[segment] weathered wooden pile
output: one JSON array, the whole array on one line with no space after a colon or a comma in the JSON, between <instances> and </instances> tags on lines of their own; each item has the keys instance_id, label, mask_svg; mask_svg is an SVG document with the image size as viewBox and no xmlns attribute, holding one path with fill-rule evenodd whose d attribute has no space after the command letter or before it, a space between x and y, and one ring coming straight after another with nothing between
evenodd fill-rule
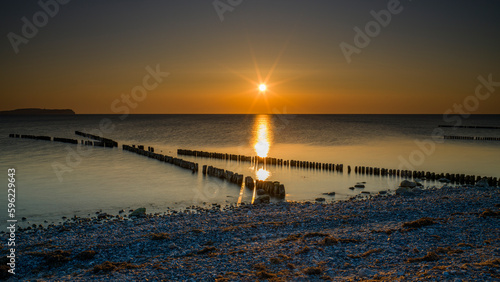
<instances>
[{"instance_id":1,"label":"weathered wooden pile","mask_svg":"<svg viewBox=\"0 0 500 282\"><path fill-rule=\"evenodd\" d=\"M99 146L104 147L118 147L118 143L114 140L95 135L83 132L77 131L75 131L75 134L80 136L99 141L99 142L86 141L82 140L82 144L89 145Z\"/></svg>"},{"instance_id":2,"label":"weathered wooden pile","mask_svg":"<svg viewBox=\"0 0 500 282\"><path fill-rule=\"evenodd\" d=\"M468 136L452 136L447 135L443 136L444 139L455 140L466 140L483 141L500 141L500 137L486 137Z\"/></svg>"},{"instance_id":3,"label":"weathered wooden pile","mask_svg":"<svg viewBox=\"0 0 500 282\"><path fill-rule=\"evenodd\" d=\"M290 160L277 159L275 158L250 157L242 155L234 155L222 153L198 151L193 150L179 149L178 154L198 157L213 158L238 161L249 161L257 165L262 164L298 168L332 171L343 173L345 165L341 164L325 163L308 161ZM453 183L462 184L474 184L482 178L481 176L446 173L439 173L424 171L417 171L393 169L362 166L355 166L353 171L357 174L383 176L398 176L406 178L418 178L422 180L448 180ZM487 177L490 186L496 186L500 185L499 180L495 177ZM347 172L351 174L351 166L347 166Z\"/></svg>"},{"instance_id":4,"label":"weathered wooden pile","mask_svg":"<svg viewBox=\"0 0 500 282\"><path fill-rule=\"evenodd\" d=\"M284 185L277 181L267 181L257 180L256 183L256 187L257 191L260 189L264 190L267 194L273 197L282 198L284 198L286 194Z\"/></svg>"},{"instance_id":5,"label":"weathered wooden pile","mask_svg":"<svg viewBox=\"0 0 500 282\"><path fill-rule=\"evenodd\" d=\"M254 187L254 181L252 177L248 176L246 177L245 178L245 186L250 189L253 189Z\"/></svg>"},{"instance_id":6,"label":"weathered wooden pile","mask_svg":"<svg viewBox=\"0 0 500 282\"><path fill-rule=\"evenodd\" d=\"M14 138L20 138L29 139L40 140L51 141L67 143L74 144L78 144L78 140L65 138L56 137L52 138L48 136L43 136L25 135L13 134L9 134L9 137Z\"/></svg>"},{"instance_id":7,"label":"weathered wooden pile","mask_svg":"<svg viewBox=\"0 0 500 282\"><path fill-rule=\"evenodd\" d=\"M235 173L231 171L218 168L211 166L204 165L202 169L203 174L206 175L219 178L224 179L231 183L242 186L243 181L243 177L245 177L241 174Z\"/></svg>"},{"instance_id":8,"label":"weathered wooden pile","mask_svg":"<svg viewBox=\"0 0 500 282\"><path fill-rule=\"evenodd\" d=\"M68 143L73 144L78 144L78 140L74 139L66 138L55 137L54 136L53 141L58 142Z\"/></svg>"},{"instance_id":9,"label":"weathered wooden pile","mask_svg":"<svg viewBox=\"0 0 500 282\"><path fill-rule=\"evenodd\" d=\"M135 146L135 145L130 146L126 144L122 145L123 150L131 152L151 158L156 159L160 161L172 164L182 168L191 170L194 173L198 173L199 168L197 163L192 162L177 158L161 154L154 153L154 147L148 147L148 150L144 150L144 146L142 145Z\"/></svg>"},{"instance_id":10,"label":"weathered wooden pile","mask_svg":"<svg viewBox=\"0 0 500 282\"><path fill-rule=\"evenodd\" d=\"M117 147L118 143L110 139L105 138L98 136L80 132L75 130L75 134L81 136L101 141L94 141L81 140L81 145L93 146L108 147L110 148ZM74 139L58 137L43 136L27 135L13 134L9 134L9 137L14 138L22 138L27 139L42 140L59 142L73 144L78 144L78 140Z\"/></svg>"}]
</instances>

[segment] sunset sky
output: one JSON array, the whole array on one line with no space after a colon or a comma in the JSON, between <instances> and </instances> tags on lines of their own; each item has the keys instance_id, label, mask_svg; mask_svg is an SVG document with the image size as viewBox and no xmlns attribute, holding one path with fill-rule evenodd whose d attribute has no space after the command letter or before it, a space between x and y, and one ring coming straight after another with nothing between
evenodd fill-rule
<instances>
[{"instance_id":1,"label":"sunset sky","mask_svg":"<svg viewBox=\"0 0 500 282\"><path fill-rule=\"evenodd\" d=\"M122 113L125 108L136 114L204 113L246 113L417 114L442 114L474 93L479 84L478 77L492 75L492 81L500 82L500 1L430 1L418 0L392 1L277 0L273 1L253 0L167 0L119 1L43 0L52 15L48 15L37 1L8 0L3 2L0 50L2 66L0 110L35 107L46 108L70 108L81 114L105 114ZM372 31L370 42L347 60L340 46L342 41L355 47L355 26L363 30L374 18L370 11L388 10L388 5L399 12L391 14L390 22ZM475 114L500 114L500 86L486 100L480 100ZM146 79L149 90L130 106L121 98L142 87ZM158 81L144 76L156 68L170 74ZM37 22L40 26L36 32L25 27L23 36L24 16L30 24ZM258 85L265 82L268 86L266 92L259 92Z\"/></svg>"}]
</instances>

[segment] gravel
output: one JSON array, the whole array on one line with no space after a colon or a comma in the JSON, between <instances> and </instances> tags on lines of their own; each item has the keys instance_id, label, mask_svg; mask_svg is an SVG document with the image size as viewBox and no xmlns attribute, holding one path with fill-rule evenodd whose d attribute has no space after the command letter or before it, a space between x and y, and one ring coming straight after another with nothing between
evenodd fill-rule
<instances>
[{"instance_id":1,"label":"gravel","mask_svg":"<svg viewBox=\"0 0 500 282\"><path fill-rule=\"evenodd\" d=\"M286 202L262 205L248 205L206 208L194 207L182 213L159 215L147 214L144 218L128 219L119 215L69 219L62 225L16 231L16 275L9 280L46 281L161 280L190 281L251 281L260 280L307 281L381 280L394 281L493 281L500 280L500 190L496 188L446 187L426 189L415 196L385 195L370 195L332 203L304 203ZM1 250L4 259L8 247L4 244ZM4 231L2 235L4 243L8 236Z\"/></svg>"}]
</instances>

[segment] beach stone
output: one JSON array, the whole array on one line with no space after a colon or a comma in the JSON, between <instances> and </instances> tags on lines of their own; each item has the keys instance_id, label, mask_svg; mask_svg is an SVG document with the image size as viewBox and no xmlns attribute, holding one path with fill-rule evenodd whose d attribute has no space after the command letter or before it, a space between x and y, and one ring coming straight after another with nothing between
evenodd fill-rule
<instances>
[{"instance_id":1,"label":"beach stone","mask_svg":"<svg viewBox=\"0 0 500 282\"><path fill-rule=\"evenodd\" d=\"M404 180L400 183L400 187L402 187L413 188L417 186L418 185L414 182L408 180Z\"/></svg>"},{"instance_id":2,"label":"beach stone","mask_svg":"<svg viewBox=\"0 0 500 282\"><path fill-rule=\"evenodd\" d=\"M334 196L335 196L335 192L331 192L327 193L323 193L323 195Z\"/></svg>"},{"instance_id":3,"label":"beach stone","mask_svg":"<svg viewBox=\"0 0 500 282\"><path fill-rule=\"evenodd\" d=\"M382 195L387 194L387 191L383 190L378 192L380 193L378 194Z\"/></svg>"},{"instance_id":4,"label":"beach stone","mask_svg":"<svg viewBox=\"0 0 500 282\"><path fill-rule=\"evenodd\" d=\"M325 198L316 198L315 201L320 202L324 202L325 200Z\"/></svg>"},{"instance_id":5,"label":"beach stone","mask_svg":"<svg viewBox=\"0 0 500 282\"><path fill-rule=\"evenodd\" d=\"M353 187L358 188L365 188L365 185L363 184L357 184Z\"/></svg>"},{"instance_id":6,"label":"beach stone","mask_svg":"<svg viewBox=\"0 0 500 282\"><path fill-rule=\"evenodd\" d=\"M475 185L475 187L488 188L489 188L488 179L485 177L478 181Z\"/></svg>"},{"instance_id":7,"label":"beach stone","mask_svg":"<svg viewBox=\"0 0 500 282\"><path fill-rule=\"evenodd\" d=\"M268 195L263 195L259 196L255 199L254 204L261 204L270 203L270 196Z\"/></svg>"},{"instance_id":8,"label":"beach stone","mask_svg":"<svg viewBox=\"0 0 500 282\"><path fill-rule=\"evenodd\" d=\"M135 210L128 216L131 217L145 217L146 213L146 208L139 208Z\"/></svg>"},{"instance_id":9,"label":"beach stone","mask_svg":"<svg viewBox=\"0 0 500 282\"><path fill-rule=\"evenodd\" d=\"M376 273L378 272L369 269L363 268L358 271L358 273L360 276L369 277L373 276L379 273Z\"/></svg>"}]
</instances>

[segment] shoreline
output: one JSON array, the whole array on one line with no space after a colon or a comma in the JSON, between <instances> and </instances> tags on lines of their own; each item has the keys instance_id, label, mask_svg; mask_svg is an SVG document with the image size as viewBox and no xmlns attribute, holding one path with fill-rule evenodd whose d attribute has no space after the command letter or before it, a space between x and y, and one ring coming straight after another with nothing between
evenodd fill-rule
<instances>
[{"instance_id":1,"label":"shoreline","mask_svg":"<svg viewBox=\"0 0 500 282\"><path fill-rule=\"evenodd\" d=\"M500 189L494 188L446 187L429 189L412 196L390 195L374 196L369 199L353 199L328 203L301 203L287 202L264 205L244 205L221 210L220 206L214 209L196 208L197 213L178 213L171 215L150 215L132 220L123 220L115 217L100 215L101 221L84 218L47 228L17 231L18 241L15 280L81 280L126 279L211 280L229 281L240 280L357 280L369 279L410 281L436 279L441 280L492 281L500 278L500 227ZM3 244L2 253L7 252Z\"/></svg>"}]
</instances>

